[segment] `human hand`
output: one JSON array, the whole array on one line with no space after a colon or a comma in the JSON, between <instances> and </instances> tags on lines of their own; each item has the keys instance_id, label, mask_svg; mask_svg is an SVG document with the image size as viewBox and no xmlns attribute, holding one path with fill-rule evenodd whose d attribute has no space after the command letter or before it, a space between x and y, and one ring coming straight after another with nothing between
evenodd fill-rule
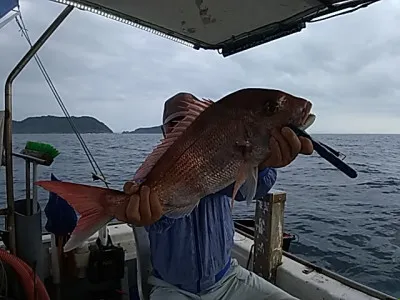
<instances>
[{"instance_id":1,"label":"human hand","mask_svg":"<svg viewBox=\"0 0 400 300\"><path fill-rule=\"evenodd\" d=\"M126 218L124 221L132 224L138 226L146 226L152 224L161 218L162 212L162 207L156 193L151 193L149 186L141 186L139 191L139 187L137 184L128 181L124 185L123 189L125 194L130 195L129 202L126 208Z\"/></svg>"},{"instance_id":2,"label":"human hand","mask_svg":"<svg viewBox=\"0 0 400 300\"><path fill-rule=\"evenodd\" d=\"M314 149L311 141L304 137L298 137L289 127L285 127L279 132L276 128L271 132L270 145L270 150L269 154L264 162L260 164L259 168L263 169L267 167L277 168L284 167L288 165L296 158L299 153L307 155L311 155Z\"/></svg>"}]
</instances>

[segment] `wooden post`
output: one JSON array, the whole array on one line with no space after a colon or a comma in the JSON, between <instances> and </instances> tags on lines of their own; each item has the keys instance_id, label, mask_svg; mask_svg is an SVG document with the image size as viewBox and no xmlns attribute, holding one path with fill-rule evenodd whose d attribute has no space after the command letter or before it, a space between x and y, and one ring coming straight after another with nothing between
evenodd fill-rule
<instances>
[{"instance_id":1,"label":"wooden post","mask_svg":"<svg viewBox=\"0 0 400 300\"><path fill-rule=\"evenodd\" d=\"M286 193L281 191L275 191L270 193L262 199L256 201L254 249L253 271L258 275L273 283L276 281L276 272L277 268L282 262L283 231L284 223L284 209L286 198Z\"/></svg>"}]
</instances>

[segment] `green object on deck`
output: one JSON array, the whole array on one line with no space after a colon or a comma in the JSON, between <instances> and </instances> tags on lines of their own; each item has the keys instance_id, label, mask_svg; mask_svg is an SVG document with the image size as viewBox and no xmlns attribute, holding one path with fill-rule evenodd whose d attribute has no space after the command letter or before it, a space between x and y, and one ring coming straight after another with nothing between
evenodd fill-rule
<instances>
[{"instance_id":1,"label":"green object on deck","mask_svg":"<svg viewBox=\"0 0 400 300\"><path fill-rule=\"evenodd\" d=\"M33 151L38 152L47 156L51 157L53 159L59 155L60 153L57 149L52 146L52 145L44 143L29 141L26 143L25 150L29 150Z\"/></svg>"},{"instance_id":2,"label":"green object on deck","mask_svg":"<svg viewBox=\"0 0 400 300\"><path fill-rule=\"evenodd\" d=\"M26 144L25 148L21 151L22 154L35 158L42 160L42 162L38 164L48 165L47 166L51 165L55 157L56 157L61 153L55 148L49 144L37 142L29 141Z\"/></svg>"}]
</instances>

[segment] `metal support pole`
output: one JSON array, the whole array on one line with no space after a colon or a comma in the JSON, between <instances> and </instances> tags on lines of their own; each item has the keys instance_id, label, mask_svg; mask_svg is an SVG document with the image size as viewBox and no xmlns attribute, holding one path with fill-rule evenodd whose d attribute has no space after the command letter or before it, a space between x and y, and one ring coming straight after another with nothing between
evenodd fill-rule
<instances>
[{"instance_id":1,"label":"metal support pole","mask_svg":"<svg viewBox=\"0 0 400 300\"><path fill-rule=\"evenodd\" d=\"M25 161L26 167L26 207L26 215L31 215L32 213L31 200L30 202L31 196L31 178L30 161L28 160Z\"/></svg>"},{"instance_id":2,"label":"metal support pole","mask_svg":"<svg viewBox=\"0 0 400 300\"><path fill-rule=\"evenodd\" d=\"M38 166L36 162L32 162L33 166L33 176L32 174L33 182L33 194L32 201L28 201L31 203L31 214L35 214L37 209L38 198L37 187L34 183L37 181L37 170ZM28 216L28 213L27 214Z\"/></svg>"},{"instance_id":3,"label":"metal support pole","mask_svg":"<svg viewBox=\"0 0 400 300\"><path fill-rule=\"evenodd\" d=\"M4 136L6 165L6 179L7 201L7 208L8 210L6 226L9 233L9 238L10 252L15 255L16 251L15 223L14 208L14 197L13 174L12 142L12 86L13 82L27 64L43 45L59 26L71 12L73 10L73 6L67 6L59 15L30 49L14 68L9 75L6 81L5 88L5 132Z\"/></svg>"}]
</instances>

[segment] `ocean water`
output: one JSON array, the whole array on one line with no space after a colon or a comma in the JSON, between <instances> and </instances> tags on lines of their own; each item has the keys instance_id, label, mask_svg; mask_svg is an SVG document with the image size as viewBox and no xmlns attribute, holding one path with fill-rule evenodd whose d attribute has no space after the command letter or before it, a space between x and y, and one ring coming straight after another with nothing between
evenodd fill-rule
<instances>
[{"instance_id":1,"label":"ocean water","mask_svg":"<svg viewBox=\"0 0 400 300\"><path fill-rule=\"evenodd\" d=\"M292 244L291 251L299 256L354 280L400 298L400 174L400 135L315 135L315 137L347 155L346 161L358 171L359 177L351 180L315 154L308 157L300 157L289 166L279 170L277 183L273 188L287 191L287 199L285 217L285 230L298 235L300 240ZM119 189L125 180L131 177L138 166L162 136L155 135L86 134L83 137L103 172L113 187ZM41 179L49 179L52 171L59 179L83 183L93 184L91 177L91 167L75 135L14 135L14 151L19 152L28 140L52 143L61 153L51 167L40 166L38 173ZM24 199L24 162L16 158L14 164L15 192L16 199ZM239 202L235 207L235 217L254 217L254 206L249 207ZM1 199L3 207L5 197L4 168L1 168ZM39 189L40 202L43 210L46 202L47 193ZM101 185L101 181L94 184Z\"/></svg>"}]
</instances>

